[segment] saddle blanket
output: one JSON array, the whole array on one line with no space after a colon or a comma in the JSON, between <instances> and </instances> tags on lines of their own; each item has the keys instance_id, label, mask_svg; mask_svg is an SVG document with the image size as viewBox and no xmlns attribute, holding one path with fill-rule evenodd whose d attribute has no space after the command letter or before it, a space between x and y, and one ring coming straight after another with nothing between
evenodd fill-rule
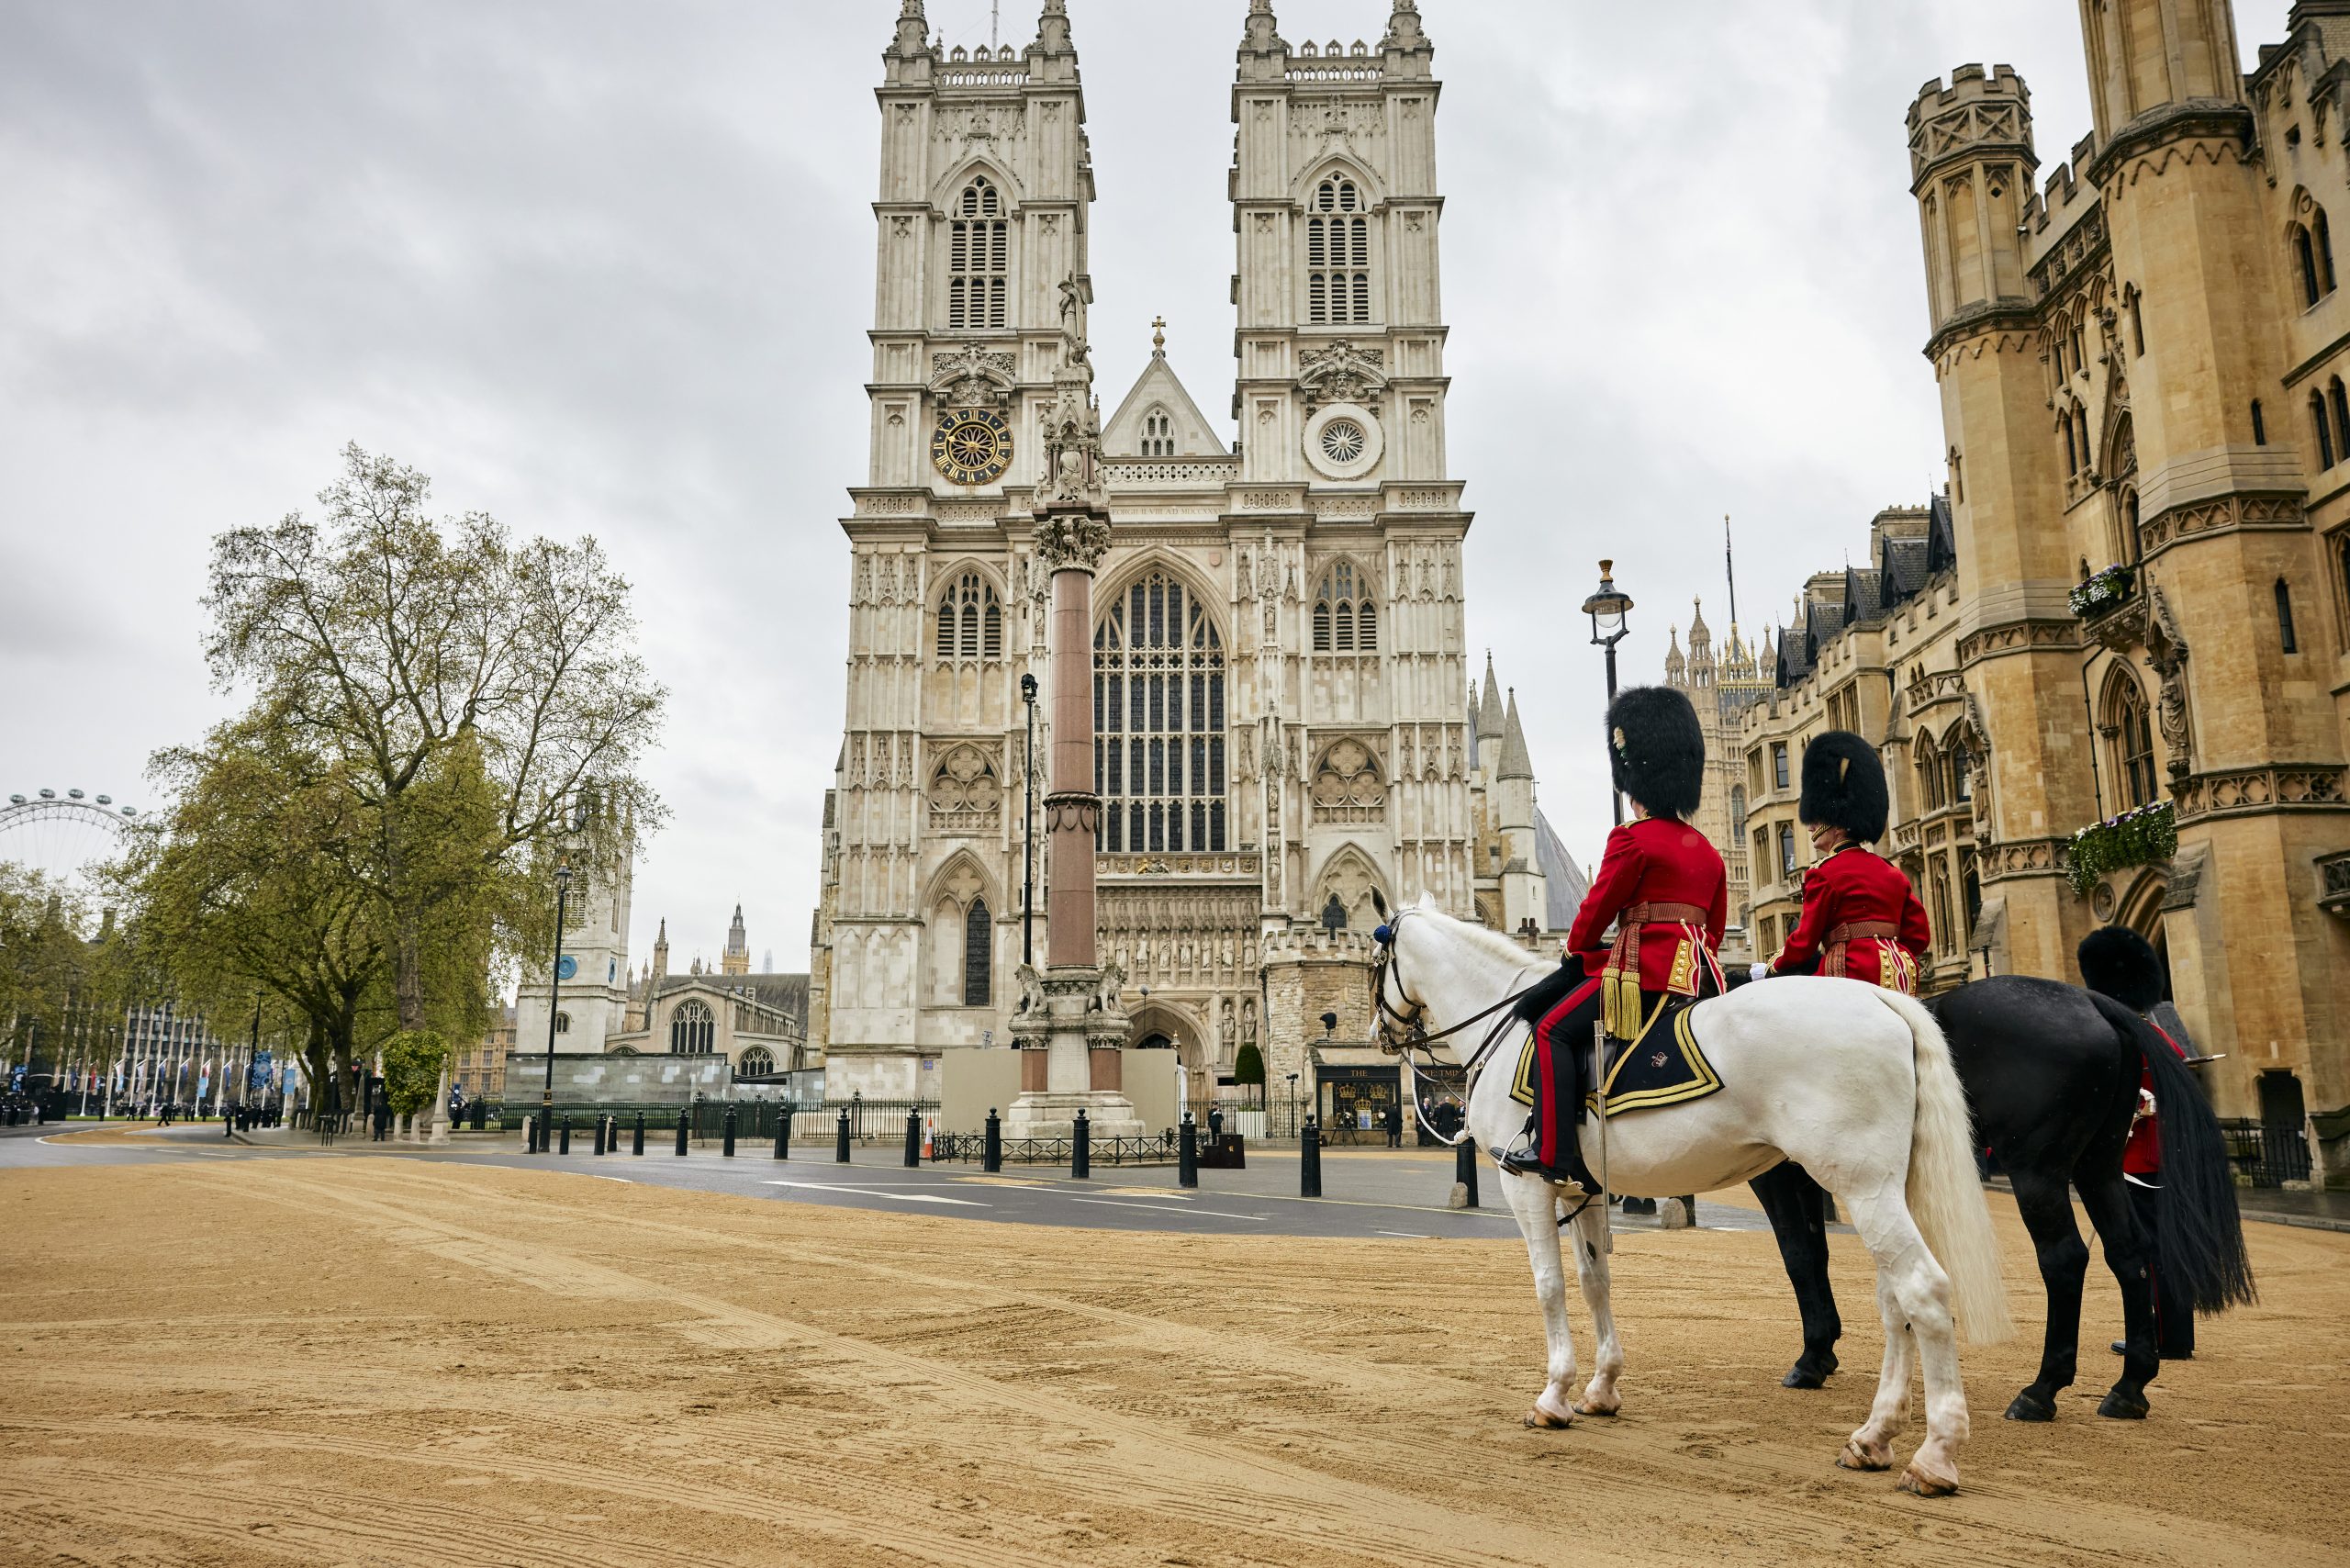
<instances>
[{"instance_id":1,"label":"saddle blanket","mask_svg":"<svg viewBox=\"0 0 2350 1568\"><path fill-rule=\"evenodd\" d=\"M1611 1118L1628 1112L1685 1103L1718 1092L1723 1083L1700 1047L1694 1025L1703 1003L1669 1006L1651 1023L1639 1042L1611 1040L1606 1083L1606 1114ZM1522 1045L1512 1088L1512 1099L1530 1107L1534 1100L1533 1081L1537 1059L1533 1029L1529 1027ZM1586 1096L1586 1110L1596 1113L1600 1103L1597 1093Z\"/></svg>"}]
</instances>

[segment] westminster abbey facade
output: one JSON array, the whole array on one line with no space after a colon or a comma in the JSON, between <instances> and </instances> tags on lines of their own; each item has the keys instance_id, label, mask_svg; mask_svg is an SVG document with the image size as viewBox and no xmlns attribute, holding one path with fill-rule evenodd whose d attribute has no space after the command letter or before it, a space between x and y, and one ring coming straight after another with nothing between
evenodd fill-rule
<instances>
[{"instance_id":1,"label":"westminster abbey facade","mask_svg":"<svg viewBox=\"0 0 2350 1568\"><path fill-rule=\"evenodd\" d=\"M1201 1086L1276 1049L1264 1013L1267 965L1307 952L1345 962L1371 926L1371 896L1417 897L1518 932L1557 925L1580 879L1539 820L1523 739L1493 681L1476 690L1465 640L1461 550L1471 519L1447 462L1432 50L1412 0L1397 0L1377 43L1286 43L1269 0L1247 10L1232 94L1237 380L1216 398L1239 434L1229 443L1171 368L1160 332L1140 379L1102 422L1113 543L1095 581L1092 672L1101 814L1096 857L1101 958L1121 971L1136 1044L1174 1047ZM824 1049L834 1095L912 1096L943 1050L1006 1044L1022 951L1029 717L1022 678L1048 681L1031 498L1056 365L1091 363L1085 326L1094 184L1079 61L1063 0L1045 0L1033 43L949 51L931 40L921 0L906 0L883 61L868 468L845 520L851 610L845 734L826 812L810 992L810 1044ZM1048 867L1038 845L1034 950L1042 955ZM1051 692L1035 703L1039 770Z\"/></svg>"}]
</instances>

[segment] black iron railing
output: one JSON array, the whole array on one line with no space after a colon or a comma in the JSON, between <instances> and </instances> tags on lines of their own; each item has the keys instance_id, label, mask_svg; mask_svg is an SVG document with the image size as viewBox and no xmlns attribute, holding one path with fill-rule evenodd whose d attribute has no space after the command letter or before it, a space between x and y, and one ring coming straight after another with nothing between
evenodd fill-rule
<instances>
[{"instance_id":1,"label":"black iron railing","mask_svg":"<svg viewBox=\"0 0 2350 1568\"><path fill-rule=\"evenodd\" d=\"M2221 1119L2220 1124L2232 1167L2255 1187L2276 1188L2288 1182L2311 1180L2311 1159L2304 1129L2267 1124L2253 1118Z\"/></svg>"}]
</instances>

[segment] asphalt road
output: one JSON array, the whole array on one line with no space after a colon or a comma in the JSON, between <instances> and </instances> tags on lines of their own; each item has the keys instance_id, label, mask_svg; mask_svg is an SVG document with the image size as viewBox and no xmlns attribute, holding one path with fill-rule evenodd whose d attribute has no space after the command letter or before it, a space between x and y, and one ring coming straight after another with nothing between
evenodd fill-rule
<instances>
[{"instance_id":1,"label":"asphalt road","mask_svg":"<svg viewBox=\"0 0 2350 1568\"><path fill-rule=\"evenodd\" d=\"M1293 1149L1250 1149L1245 1170L1203 1170L1198 1189L1181 1189L1173 1167L1096 1168L1091 1180L1075 1181L1063 1170L1013 1167L996 1177L957 1164L906 1169L896 1148L859 1148L847 1166L834 1161L831 1144L796 1148L792 1159L777 1162L764 1145L741 1147L730 1160L711 1143L677 1158L666 1140L648 1141L646 1155L591 1155L592 1137L576 1133L570 1156L523 1155L519 1137L461 1134L445 1150L346 1138L322 1148L311 1134L256 1133L250 1143L224 1138L218 1123L153 1131L147 1124L117 1123L138 1133L136 1143L88 1143L57 1136L92 1124L38 1129L47 1136L0 1140L0 1170L52 1165L186 1159L303 1159L382 1157L541 1170L774 1200L1015 1223L1189 1234L1244 1234L1341 1238L1515 1237L1516 1226L1500 1204L1490 1168L1483 1173L1486 1208L1460 1211L1446 1207L1454 1169L1451 1150L1328 1149L1322 1159L1324 1197L1300 1198L1298 1156ZM1762 1229L1762 1216L1750 1209L1700 1201L1699 1225L1712 1228ZM1656 1229L1655 1219L1617 1215L1621 1229Z\"/></svg>"}]
</instances>

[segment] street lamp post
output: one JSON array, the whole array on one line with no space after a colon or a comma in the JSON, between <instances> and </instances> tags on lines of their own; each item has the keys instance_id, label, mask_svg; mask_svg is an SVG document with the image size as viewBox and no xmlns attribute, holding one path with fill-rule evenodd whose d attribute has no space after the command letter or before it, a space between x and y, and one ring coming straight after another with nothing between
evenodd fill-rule
<instances>
[{"instance_id":1,"label":"street lamp post","mask_svg":"<svg viewBox=\"0 0 2350 1568\"><path fill-rule=\"evenodd\" d=\"M554 959L551 967L549 1019L539 1150L543 1153L548 1152L548 1139L552 1131L553 1072L563 960L563 940L571 871L566 859L559 861L554 873L558 887L558 902Z\"/></svg>"},{"instance_id":2,"label":"street lamp post","mask_svg":"<svg viewBox=\"0 0 2350 1568\"><path fill-rule=\"evenodd\" d=\"M1026 739L1024 768L1024 818L1023 848L1024 856L1023 920L1023 964L1033 965L1034 850L1034 817L1035 808L1034 752L1035 710L1038 684L1033 674L1023 673L1019 687L1026 712Z\"/></svg>"},{"instance_id":3,"label":"street lamp post","mask_svg":"<svg viewBox=\"0 0 2350 1568\"><path fill-rule=\"evenodd\" d=\"M1286 1075L1289 1086L1292 1114L1292 1127L1293 1136L1297 1129L1297 1112L1296 1085L1299 1074L1294 1071Z\"/></svg>"},{"instance_id":4,"label":"street lamp post","mask_svg":"<svg viewBox=\"0 0 2350 1568\"><path fill-rule=\"evenodd\" d=\"M1630 598L1617 589L1612 579L1612 560L1603 559L1599 564L1603 575L1597 590L1583 602L1583 609L1592 621L1592 644L1605 648L1606 695L1611 705L1617 689L1616 646L1627 633L1628 611L1634 607ZM1611 808L1616 826L1623 822L1622 797L1611 785Z\"/></svg>"}]
</instances>

